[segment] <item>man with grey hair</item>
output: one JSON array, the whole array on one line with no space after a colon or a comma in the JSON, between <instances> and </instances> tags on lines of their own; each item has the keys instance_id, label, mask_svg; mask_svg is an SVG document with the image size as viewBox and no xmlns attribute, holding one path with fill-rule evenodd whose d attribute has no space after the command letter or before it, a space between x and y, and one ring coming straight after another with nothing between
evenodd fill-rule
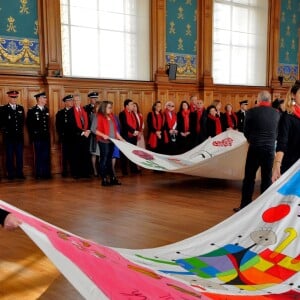
<instances>
[{"instance_id":1,"label":"man with grey hair","mask_svg":"<svg viewBox=\"0 0 300 300\"><path fill-rule=\"evenodd\" d=\"M238 208L234 208L235 213L251 203L254 190L256 173L259 167L261 168L261 183L260 190L262 194L272 183L272 169L275 152L275 143L277 136L277 131L280 115L275 109L271 107L271 94L267 91L261 91L258 95L257 101L258 106L250 109L246 114L244 128L244 134L249 144L246 161L245 170L242 188L242 197L240 205Z\"/></svg>"}]
</instances>

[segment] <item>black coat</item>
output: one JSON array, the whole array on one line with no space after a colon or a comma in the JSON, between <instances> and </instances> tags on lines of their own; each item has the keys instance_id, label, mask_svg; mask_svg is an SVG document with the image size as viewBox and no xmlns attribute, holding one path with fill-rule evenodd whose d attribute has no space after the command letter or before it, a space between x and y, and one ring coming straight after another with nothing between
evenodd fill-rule
<instances>
[{"instance_id":1,"label":"black coat","mask_svg":"<svg viewBox=\"0 0 300 300\"><path fill-rule=\"evenodd\" d=\"M3 132L5 141L16 141L23 142L24 136L24 127L25 115L23 106L17 104L15 110L12 108L10 104L7 104L1 107L1 125Z\"/></svg>"},{"instance_id":2,"label":"black coat","mask_svg":"<svg viewBox=\"0 0 300 300\"><path fill-rule=\"evenodd\" d=\"M43 110L42 110L36 105L34 106L28 110L26 123L28 128L29 136L31 141L38 141L49 140L50 138L50 120L49 109L45 106Z\"/></svg>"},{"instance_id":3,"label":"black coat","mask_svg":"<svg viewBox=\"0 0 300 300\"><path fill-rule=\"evenodd\" d=\"M294 164L300 157L300 119L293 114L289 114L285 112L281 116L279 124L277 143L276 151L282 151L284 154L282 162L282 166L281 171L284 172Z\"/></svg>"}]
</instances>

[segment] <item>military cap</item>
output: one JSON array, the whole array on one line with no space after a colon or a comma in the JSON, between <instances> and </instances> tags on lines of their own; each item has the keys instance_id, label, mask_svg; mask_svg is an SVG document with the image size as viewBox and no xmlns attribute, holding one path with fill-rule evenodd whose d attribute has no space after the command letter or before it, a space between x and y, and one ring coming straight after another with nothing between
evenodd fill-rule
<instances>
[{"instance_id":1,"label":"military cap","mask_svg":"<svg viewBox=\"0 0 300 300\"><path fill-rule=\"evenodd\" d=\"M90 92L88 95L89 98L97 98L99 94L97 93L99 92Z\"/></svg>"},{"instance_id":2,"label":"military cap","mask_svg":"<svg viewBox=\"0 0 300 300\"><path fill-rule=\"evenodd\" d=\"M19 94L19 92L14 90L10 91L9 92L8 90L7 95L12 98L17 98Z\"/></svg>"},{"instance_id":3,"label":"military cap","mask_svg":"<svg viewBox=\"0 0 300 300\"><path fill-rule=\"evenodd\" d=\"M33 96L36 98L42 97L46 97L46 93L44 92L40 92L42 93L39 93Z\"/></svg>"},{"instance_id":4,"label":"military cap","mask_svg":"<svg viewBox=\"0 0 300 300\"><path fill-rule=\"evenodd\" d=\"M248 100L243 100L239 102L240 105L244 104L248 105Z\"/></svg>"},{"instance_id":5,"label":"military cap","mask_svg":"<svg viewBox=\"0 0 300 300\"><path fill-rule=\"evenodd\" d=\"M68 95L67 95L62 99L64 103L65 102L71 100L73 100L73 96L74 95L70 94Z\"/></svg>"}]
</instances>

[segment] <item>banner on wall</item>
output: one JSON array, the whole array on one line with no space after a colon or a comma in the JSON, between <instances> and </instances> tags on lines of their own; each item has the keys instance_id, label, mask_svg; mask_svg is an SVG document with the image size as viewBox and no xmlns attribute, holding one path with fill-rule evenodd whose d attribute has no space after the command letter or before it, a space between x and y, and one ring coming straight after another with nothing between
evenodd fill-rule
<instances>
[{"instance_id":1,"label":"banner on wall","mask_svg":"<svg viewBox=\"0 0 300 300\"><path fill-rule=\"evenodd\" d=\"M195 236L176 243L157 248L136 250L107 247L80 237L48 223L0 200L0 207L16 214L23 222L21 227L42 250L82 295L87 299L180 299L184 300L201 299L251 299L255 300L264 299L300 299L300 243L299 239L300 225L300 160L257 199L238 213L208 230Z\"/></svg>"},{"instance_id":2,"label":"banner on wall","mask_svg":"<svg viewBox=\"0 0 300 300\"><path fill-rule=\"evenodd\" d=\"M242 133L234 130L230 130L208 139L198 146L184 154L171 156L155 153L128 143L117 140L112 140L117 146L131 161L144 168L175 173L181 173L189 175L223 179L239 180L243 178L248 145L246 139Z\"/></svg>"}]
</instances>

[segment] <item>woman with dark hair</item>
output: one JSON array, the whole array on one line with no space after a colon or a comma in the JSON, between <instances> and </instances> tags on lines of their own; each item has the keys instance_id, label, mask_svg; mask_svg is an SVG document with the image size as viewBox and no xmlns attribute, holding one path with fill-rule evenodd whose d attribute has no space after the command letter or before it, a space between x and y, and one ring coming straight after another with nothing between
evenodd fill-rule
<instances>
[{"instance_id":1,"label":"woman with dark hair","mask_svg":"<svg viewBox=\"0 0 300 300\"><path fill-rule=\"evenodd\" d=\"M109 139L111 138L123 140L119 133L117 128L117 124L114 116L112 112L112 105L113 105L111 101L103 101L100 105L97 116L92 125L92 131L96 134L101 154L100 159L100 175L102 179L102 186L115 185L120 185L120 183L114 174L112 166L112 157L114 149L114 143ZM110 177L110 181L108 181L107 177Z\"/></svg>"},{"instance_id":2,"label":"woman with dark hair","mask_svg":"<svg viewBox=\"0 0 300 300\"><path fill-rule=\"evenodd\" d=\"M216 107L213 105L211 105L207 107L207 121L206 126L207 136L209 137L213 137L221 133L222 133L222 126L220 117L218 117Z\"/></svg>"},{"instance_id":3,"label":"woman with dark hair","mask_svg":"<svg viewBox=\"0 0 300 300\"><path fill-rule=\"evenodd\" d=\"M292 86L287 94L284 105L285 107L285 112L282 113L279 124L277 140L276 153L274 160L273 168L272 173L272 180L273 182L278 179L281 175L283 173L291 167L300 157L300 91L300 80L297 80L293 86Z\"/></svg>"},{"instance_id":4,"label":"woman with dark hair","mask_svg":"<svg viewBox=\"0 0 300 300\"><path fill-rule=\"evenodd\" d=\"M178 139L179 153L184 153L191 149L193 147L191 131L190 109L190 107L189 103L185 100L183 100L180 104L179 110L177 114L177 121Z\"/></svg>"},{"instance_id":5,"label":"woman with dark hair","mask_svg":"<svg viewBox=\"0 0 300 300\"><path fill-rule=\"evenodd\" d=\"M147 123L149 132L148 145L149 149L152 151L159 153L163 153L163 149L165 137L164 122L164 116L162 112L162 106L160 101L156 101L153 105L152 107L152 111L148 113L147 118Z\"/></svg>"}]
</instances>

